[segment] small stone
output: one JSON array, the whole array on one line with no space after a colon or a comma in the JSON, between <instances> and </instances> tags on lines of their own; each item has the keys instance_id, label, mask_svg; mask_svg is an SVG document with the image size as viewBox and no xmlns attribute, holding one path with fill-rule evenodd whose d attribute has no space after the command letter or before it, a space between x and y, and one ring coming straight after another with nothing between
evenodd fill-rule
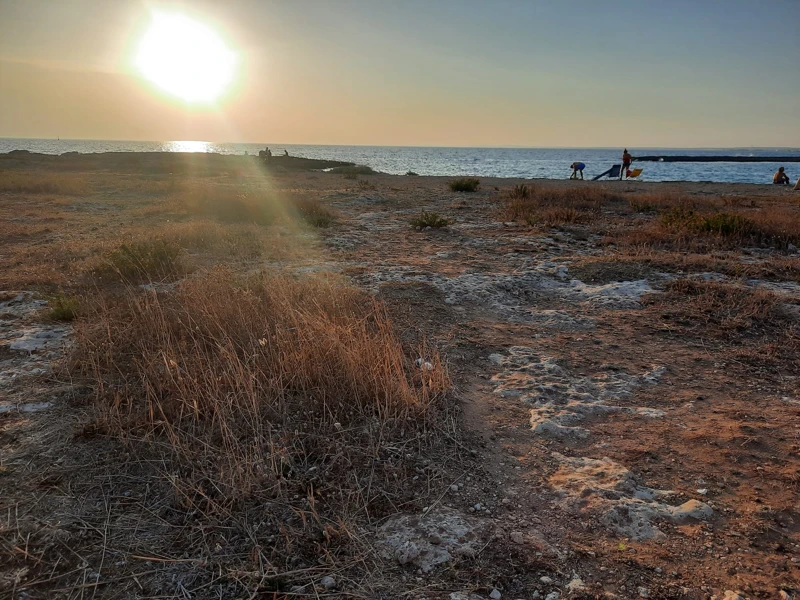
<instances>
[{"instance_id":1,"label":"small stone","mask_svg":"<svg viewBox=\"0 0 800 600\"><path fill-rule=\"evenodd\" d=\"M450 486L450 490L453 492L457 492L459 489L458 485L454 484Z\"/></svg>"},{"instance_id":2,"label":"small stone","mask_svg":"<svg viewBox=\"0 0 800 600\"><path fill-rule=\"evenodd\" d=\"M792 596L787 593L786 591L782 590L779 591L779 596L780 600L792 600Z\"/></svg>"},{"instance_id":3,"label":"small stone","mask_svg":"<svg viewBox=\"0 0 800 600\"><path fill-rule=\"evenodd\" d=\"M639 587L637 591L638 591L638 595L643 598L649 598L649 591L647 588L643 587Z\"/></svg>"},{"instance_id":4,"label":"small stone","mask_svg":"<svg viewBox=\"0 0 800 600\"><path fill-rule=\"evenodd\" d=\"M545 597L545 600L559 600L560 596L560 592L555 591L550 593Z\"/></svg>"},{"instance_id":5,"label":"small stone","mask_svg":"<svg viewBox=\"0 0 800 600\"><path fill-rule=\"evenodd\" d=\"M481 511L482 510L482 506L480 503L476 503L473 508L477 511Z\"/></svg>"},{"instance_id":6,"label":"small stone","mask_svg":"<svg viewBox=\"0 0 800 600\"><path fill-rule=\"evenodd\" d=\"M531 597L532 599L533 600L539 600L541 599L541 595L538 591L534 591Z\"/></svg>"},{"instance_id":7,"label":"small stone","mask_svg":"<svg viewBox=\"0 0 800 600\"><path fill-rule=\"evenodd\" d=\"M429 537L429 542L433 545L437 545L441 544L442 540L440 536L434 534Z\"/></svg>"},{"instance_id":8,"label":"small stone","mask_svg":"<svg viewBox=\"0 0 800 600\"><path fill-rule=\"evenodd\" d=\"M524 537L523 533L518 531L513 531L515 532L511 532L510 537L511 541L515 543L520 545L524 543Z\"/></svg>"},{"instance_id":9,"label":"small stone","mask_svg":"<svg viewBox=\"0 0 800 600\"><path fill-rule=\"evenodd\" d=\"M541 577L540 578L540 582L545 585L551 585L553 582L552 578L551 578L547 576L543 576Z\"/></svg>"},{"instance_id":10,"label":"small stone","mask_svg":"<svg viewBox=\"0 0 800 600\"><path fill-rule=\"evenodd\" d=\"M726 590L722 599L723 600L745 600L744 595L738 591Z\"/></svg>"},{"instance_id":11,"label":"small stone","mask_svg":"<svg viewBox=\"0 0 800 600\"><path fill-rule=\"evenodd\" d=\"M502 595L496 588L491 591L490 595L489 595L492 600L500 600L500 599Z\"/></svg>"},{"instance_id":12,"label":"small stone","mask_svg":"<svg viewBox=\"0 0 800 600\"><path fill-rule=\"evenodd\" d=\"M336 582L334 578L330 576L326 576L321 579L320 582L324 589L329 590L335 588Z\"/></svg>"},{"instance_id":13,"label":"small stone","mask_svg":"<svg viewBox=\"0 0 800 600\"><path fill-rule=\"evenodd\" d=\"M509 498L505 498L502 500L502 504L509 504L511 502Z\"/></svg>"},{"instance_id":14,"label":"small stone","mask_svg":"<svg viewBox=\"0 0 800 600\"><path fill-rule=\"evenodd\" d=\"M578 592L583 591L587 588L581 578L576 575L574 575L572 580L566 586L568 591L573 592Z\"/></svg>"}]
</instances>

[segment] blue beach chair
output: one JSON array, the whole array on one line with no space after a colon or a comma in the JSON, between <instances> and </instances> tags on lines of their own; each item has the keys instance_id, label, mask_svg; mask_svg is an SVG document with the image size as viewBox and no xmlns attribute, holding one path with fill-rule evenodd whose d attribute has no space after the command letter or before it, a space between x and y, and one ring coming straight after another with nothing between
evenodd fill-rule
<instances>
[{"instance_id":1,"label":"blue beach chair","mask_svg":"<svg viewBox=\"0 0 800 600\"><path fill-rule=\"evenodd\" d=\"M613 179L619 179L621 169L621 165L615 164L608 170L592 179L594 181L598 180L606 176Z\"/></svg>"}]
</instances>

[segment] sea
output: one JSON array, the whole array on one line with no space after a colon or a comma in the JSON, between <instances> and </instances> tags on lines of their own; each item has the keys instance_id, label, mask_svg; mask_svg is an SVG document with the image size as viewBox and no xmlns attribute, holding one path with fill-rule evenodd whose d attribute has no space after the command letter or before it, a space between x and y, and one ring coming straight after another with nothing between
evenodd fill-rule
<instances>
[{"instance_id":1,"label":"sea","mask_svg":"<svg viewBox=\"0 0 800 600\"><path fill-rule=\"evenodd\" d=\"M306 145L267 143L217 143L201 141L167 141L161 142L47 139L20 139L0 138L0 153L21 150L46 154L120 152L211 152L223 154L254 154L268 146L276 155L286 151L293 156L354 162L388 174L404 174L410 171L420 175L451 176L469 175L491 177L565 179L571 174L570 163L577 161L587 164L583 175L588 179L605 171L613 164L620 162L622 148L499 148ZM800 176L800 162L782 164L770 161L757 163L719 162L695 162L689 163L645 162L633 165L644 169L641 179L646 181L734 182L771 184L773 173L782 165L793 182ZM752 148L666 149L629 147L631 155L756 156L800 156L800 148Z\"/></svg>"}]
</instances>

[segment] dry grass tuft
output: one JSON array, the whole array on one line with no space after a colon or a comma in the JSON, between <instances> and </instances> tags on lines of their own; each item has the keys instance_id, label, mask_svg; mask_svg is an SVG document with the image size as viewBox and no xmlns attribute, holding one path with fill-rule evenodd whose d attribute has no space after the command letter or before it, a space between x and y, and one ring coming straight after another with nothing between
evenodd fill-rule
<instances>
[{"instance_id":1,"label":"dry grass tuft","mask_svg":"<svg viewBox=\"0 0 800 600\"><path fill-rule=\"evenodd\" d=\"M650 296L646 303L665 308L662 318L677 320L681 324L691 327L701 327L705 333L739 336L744 333L760 333L768 329L776 330L785 328L787 321L779 296L767 290L753 290L740 285L727 283L679 279L668 284L664 294Z\"/></svg>"},{"instance_id":2,"label":"dry grass tuft","mask_svg":"<svg viewBox=\"0 0 800 600\"><path fill-rule=\"evenodd\" d=\"M438 424L442 422L444 393L448 386L447 372L435 350L423 352L432 368L421 370L408 350L402 347L383 308L372 297L346 285L324 278L261 277L243 281L224 269L186 280L169 295L131 289L124 298L99 299L76 329L77 345L72 368L95 388L96 429L125 440L144 465L163 464L162 481L169 483L174 502L186 519L180 544L198 543L191 556L201 555L210 572L222 561L228 570L262 572L262 553L272 571L330 568L346 553L360 524L396 511L399 505L417 501L408 484L416 466L410 455L444 446ZM207 546L209 539L225 538L226 556L220 557ZM250 533L235 533L257 523ZM264 549L257 540L271 540Z\"/></svg>"},{"instance_id":3,"label":"dry grass tuft","mask_svg":"<svg viewBox=\"0 0 800 600\"><path fill-rule=\"evenodd\" d=\"M512 190L507 197L504 210L504 219L515 221L522 221L530 225L542 223L549 226L589 220L592 215L599 213L605 204L616 205L622 202L622 197L603 188L586 187L576 188L568 188L537 186L523 186L526 191Z\"/></svg>"}]
</instances>

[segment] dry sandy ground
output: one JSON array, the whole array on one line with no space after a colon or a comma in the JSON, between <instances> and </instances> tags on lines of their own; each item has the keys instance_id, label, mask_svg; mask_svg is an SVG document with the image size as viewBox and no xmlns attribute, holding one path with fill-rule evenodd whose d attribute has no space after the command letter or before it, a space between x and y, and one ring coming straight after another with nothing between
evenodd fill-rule
<instances>
[{"instance_id":1,"label":"dry sandy ground","mask_svg":"<svg viewBox=\"0 0 800 600\"><path fill-rule=\"evenodd\" d=\"M450 193L446 178L367 176L354 180L323 173L276 173L268 184L283 193L317 197L338 214L337 224L316 234L305 233L307 250L293 257L265 257L266 266L341 273L384 300L407 340L432 340L447 359L463 414L467 460L441 467L439 490L419 489L426 504L414 515L398 516L381 524L374 542L386 558L386 575L396 590L379 597L486 598L496 590L504 598L682 598L782 598L800 595L800 368L797 351L771 330L720 335L706 322L693 321L664 287L674 279L729 282L749 291L764 289L779 295L783 329L791 330L800 302L799 255L760 248L715 250L711 259L757 266L759 276L716 273L699 266L680 272L646 260L638 261L603 240L607 234L592 221L545 228L506 221L502 211L504 193L519 181L483 179L477 194ZM63 353L70 326L45 322L35 284L0 297L1 364L0 385L0 483L7 529L33 513L57 537L66 525L41 516L69 495L59 468L74 443L71 436L82 419L71 403L78 392L49 368ZM125 202L144 202L132 191L119 201L110 187L105 202L77 198L43 224L31 209L28 238L5 241L58 249L58 237L86 234L101 221L132 228L159 220L157 212L132 214ZM765 185L547 182L560 187L599 186L629 194L678 193L697 198L725 196L747 206L797 208L800 195ZM92 563L78 568L79 585L66 585L64 578L47 593L72 597L114 597L114 591L90 578L103 567ZM5 191L0 198L3 219L19 218L43 199ZM8 597L41 597L43 588L25 587L26 573L7 569L0 593ZM422 210L434 210L453 222L443 229L414 229L408 222ZM446 566L459 553L475 559L466 576ZM321 587L315 595L349 594ZM207 597L200 591L183 597ZM14 546L24 555L35 551Z\"/></svg>"}]
</instances>

